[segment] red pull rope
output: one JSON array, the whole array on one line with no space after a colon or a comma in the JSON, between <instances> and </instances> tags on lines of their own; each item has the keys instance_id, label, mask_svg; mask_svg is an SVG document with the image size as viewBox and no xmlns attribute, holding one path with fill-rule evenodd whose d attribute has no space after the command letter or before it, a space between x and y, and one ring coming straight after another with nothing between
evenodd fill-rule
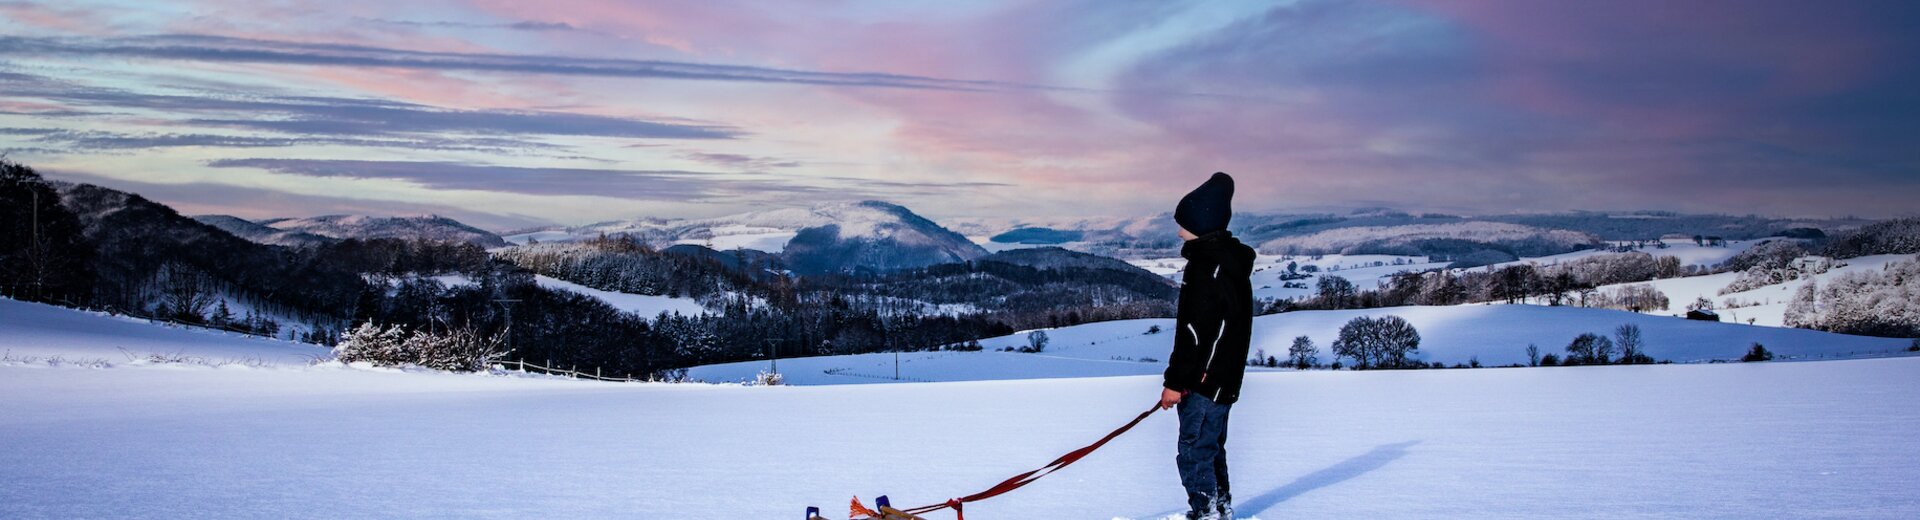
<instances>
[{"instance_id":1,"label":"red pull rope","mask_svg":"<svg viewBox=\"0 0 1920 520\"><path fill-rule=\"evenodd\" d=\"M961 507L965 503L979 501L1006 493L1024 486L1071 464L1081 459L1132 428L1160 409L1158 403L1092 444L1072 451L1039 468L1009 478L981 492L949 500L944 503L902 510L909 514L917 515L949 508L955 510L957 520L964 520Z\"/></svg>"}]
</instances>

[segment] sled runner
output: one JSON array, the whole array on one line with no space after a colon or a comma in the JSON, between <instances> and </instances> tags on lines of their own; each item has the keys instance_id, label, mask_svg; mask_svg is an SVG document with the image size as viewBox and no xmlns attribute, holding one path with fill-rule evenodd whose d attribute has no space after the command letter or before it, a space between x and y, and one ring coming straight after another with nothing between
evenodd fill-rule
<instances>
[{"instance_id":1,"label":"sled runner","mask_svg":"<svg viewBox=\"0 0 1920 520\"><path fill-rule=\"evenodd\" d=\"M860 502L856 495L853 499L850 506L850 518L861 520L925 520L925 519L891 507L888 497L883 495L876 499L876 509L869 509ZM820 511L818 507L807 507L806 520L827 520L820 515Z\"/></svg>"},{"instance_id":2,"label":"sled runner","mask_svg":"<svg viewBox=\"0 0 1920 520\"><path fill-rule=\"evenodd\" d=\"M876 498L876 510L865 507L856 496L851 500L849 518L853 520L926 520L920 515L950 508L954 511L957 520L964 520L963 504L986 499L1020 488L1079 460L1130 429L1160 409L1158 403L1092 444L1072 451L1039 468L1009 478L984 491L963 497L950 499L943 503L906 509L894 509L886 495ZM807 507L807 520L827 520L819 515L819 507Z\"/></svg>"}]
</instances>

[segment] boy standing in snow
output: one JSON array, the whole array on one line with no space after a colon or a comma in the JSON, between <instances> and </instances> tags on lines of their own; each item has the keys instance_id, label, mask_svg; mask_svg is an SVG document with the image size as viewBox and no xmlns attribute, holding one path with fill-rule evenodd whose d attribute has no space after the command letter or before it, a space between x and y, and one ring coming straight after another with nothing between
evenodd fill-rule
<instances>
[{"instance_id":1,"label":"boy standing in snow","mask_svg":"<svg viewBox=\"0 0 1920 520\"><path fill-rule=\"evenodd\" d=\"M1189 519L1232 518L1225 444L1229 410L1238 397L1250 342L1253 303L1250 278L1256 253L1227 232L1234 182L1227 174L1217 173L1182 199L1173 215L1185 240L1180 253L1187 261L1178 302L1174 348L1166 368L1160 405L1163 409L1177 406L1180 426L1176 462L1190 504Z\"/></svg>"}]
</instances>

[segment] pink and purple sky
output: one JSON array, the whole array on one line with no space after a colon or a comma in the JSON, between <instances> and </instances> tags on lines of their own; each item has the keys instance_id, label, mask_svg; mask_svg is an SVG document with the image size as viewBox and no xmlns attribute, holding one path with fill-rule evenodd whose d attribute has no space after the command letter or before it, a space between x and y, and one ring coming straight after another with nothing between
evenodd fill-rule
<instances>
[{"instance_id":1,"label":"pink and purple sky","mask_svg":"<svg viewBox=\"0 0 1920 520\"><path fill-rule=\"evenodd\" d=\"M1126 215L1161 213L1213 170L1236 174L1240 211L1289 212L1372 206L1472 214L1635 209L1815 216L1912 214L1920 194L1920 2L1757 0L1313 0L1269 2L988 1L984 2L815 1L429 0L0 1L0 150L55 177L133 190L191 213L227 213L247 217L440 213L494 228L652 216L704 216L841 199L893 200L932 217Z\"/></svg>"}]
</instances>

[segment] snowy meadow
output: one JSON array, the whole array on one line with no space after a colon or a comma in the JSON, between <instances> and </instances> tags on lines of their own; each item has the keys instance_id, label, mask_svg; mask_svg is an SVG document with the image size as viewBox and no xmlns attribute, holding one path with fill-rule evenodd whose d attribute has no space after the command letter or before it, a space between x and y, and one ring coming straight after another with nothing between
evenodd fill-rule
<instances>
[{"instance_id":1,"label":"snowy meadow","mask_svg":"<svg viewBox=\"0 0 1920 520\"><path fill-rule=\"evenodd\" d=\"M107 366L47 362L47 358L121 360L121 347L213 359L262 350L261 340L170 328L34 304L0 301L0 347L13 352L0 371L0 518L240 518L794 517L808 504L837 512L849 496L891 495L900 504L932 503L975 491L1080 446L1147 407L1160 385L1157 375L1102 377L1085 365L1146 366L1015 353L948 353L997 360L953 369L960 382L765 387L722 384L602 383L503 373L458 374L307 363L297 344L265 364L111 363ZM1920 503L1908 489L1920 474L1908 437L1920 424L1920 357L1841 361L1402 371L1266 371L1251 373L1230 434L1239 511L1252 517L1527 518L1580 516L1648 518L1894 518L1920 515ZM1174 419L1164 412L1073 467L1014 493L967 506L971 518L1164 518L1181 501L1172 466ZM798 378L808 367L795 359L784 369Z\"/></svg>"}]
</instances>

